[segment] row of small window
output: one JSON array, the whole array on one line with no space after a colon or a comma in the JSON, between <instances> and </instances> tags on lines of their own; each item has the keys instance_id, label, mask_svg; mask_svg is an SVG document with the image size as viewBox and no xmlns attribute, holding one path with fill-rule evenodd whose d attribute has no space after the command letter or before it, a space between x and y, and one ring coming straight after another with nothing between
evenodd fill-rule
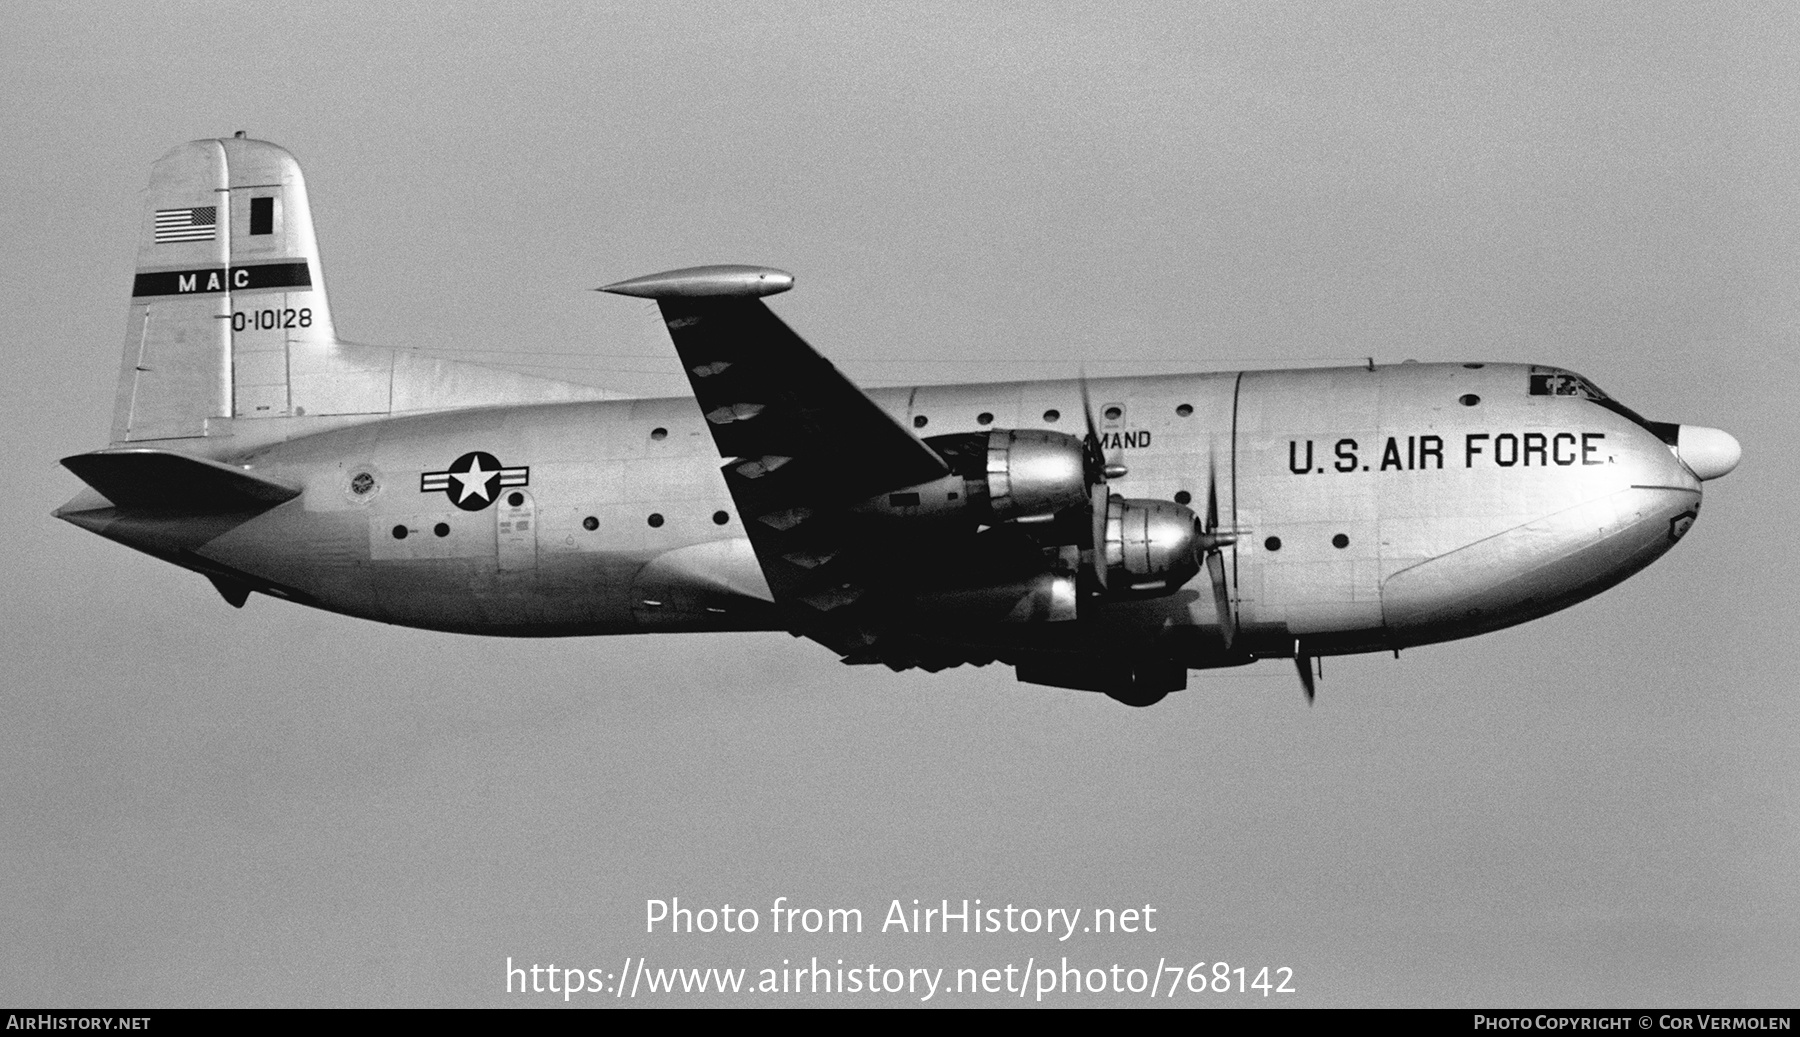
<instances>
[{"instance_id":1,"label":"row of small window","mask_svg":"<svg viewBox=\"0 0 1800 1037\"><path fill-rule=\"evenodd\" d=\"M1103 419L1110 422L1120 420L1123 416L1123 409L1116 405L1108 405L1102 412ZM1046 424L1054 424L1062 418L1060 410L1052 408L1043 412L1042 419ZM985 427L992 424L995 419L994 413L983 411L976 416L977 424ZM1190 417L1194 411L1192 405L1184 403L1176 407L1176 414L1182 418ZM926 415L916 415L912 420L913 427L922 429L928 425L929 419Z\"/></svg>"},{"instance_id":2,"label":"row of small window","mask_svg":"<svg viewBox=\"0 0 1800 1037\"><path fill-rule=\"evenodd\" d=\"M1101 412L1105 421L1116 421L1123 417L1122 407L1110 405ZM1062 418L1060 410L1053 408L1043 412L1042 419L1045 423L1054 424ZM1458 400L1462 405L1472 407L1480 404L1480 396L1471 393L1462 395ZM983 411L976 416L977 424L985 427L992 424L995 419L994 413ZM1191 417L1194 412L1193 405L1182 403L1175 408L1175 413L1182 418ZM661 441L667 438L668 430L663 427L655 427L650 434L651 441ZM929 417L921 414L913 416L912 423L915 428L924 429L929 423ZM1478 367L1482 365L1464 365Z\"/></svg>"},{"instance_id":3,"label":"row of small window","mask_svg":"<svg viewBox=\"0 0 1800 1037\"><path fill-rule=\"evenodd\" d=\"M651 513L647 518L647 524L653 528L659 528L665 524L665 516L660 513ZM438 538L447 537L451 531L448 523L440 522L433 526L432 531ZM581 520L584 529L591 532L597 530L600 524L598 518L590 515ZM729 513L723 510L713 512L712 521L717 525L726 525L730 520ZM395 525L392 530L392 536L396 539L405 539L411 531L404 525ZM515 493L513 497L521 499L512 502L516 506L523 498Z\"/></svg>"},{"instance_id":4,"label":"row of small window","mask_svg":"<svg viewBox=\"0 0 1800 1037\"><path fill-rule=\"evenodd\" d=\"M1264 540L1264 548L1272 552L1281 550L1283 543L1279 536L1270 536ZM1346 534L1340 533L1333 536L1331 541L1333 548L1344 549L1349 546L1350 540Z\"/></svg>"},{"instance_id":5,"label":"row of small window","mask_svg":"<svg viewBox=\"0 0 1800 1037\"><path fill-rule=\"evenodd\" d=\"M647 524L653 528L659 528L665 524L665 516L660 513L651 513L647 518ZM712 514L712 520L715 525L726 525L730 520L730 514L722 509ZM590 531L597 529L598 521L595 517L589 516L583 520L583 527Z\"/></svg>"},{"instance_id":6,"label":"row of small window","mask_svg":"<svg viewBox=\"0 0 1800 1037\"><path fill-rule=\"evenodd\" d=\"M440 522L431 528L434 535L440 538L447 537L451 531L448 523ZM407 539L410 531L406 525L395 525L392 529L392 535L394 539L399 540Z\"/></svg>"},{"instance_id":7,"label":"row of small window","mask_svg":"<svg viewBox=\"0 0 1800 1037\"><path fill-rule=\"evenodd\" d=\"M1105 421L1117 421L1123 417L1123 409L1115 404L1105 408L1102 413ZM1043 412L1042 419L1045 423L1052 424L1058 422L1062 416L1060 410L1052 408ZM976 418L977 424L985 427L992 424L995 419L994 413L985 411L978 414ZM667 438L668 430L662 426L651 429L650 440L661 441ZM1194 409L1192 405L1184 403L1176 407L1175 412L1178 416L1185 418L1193 415ZM930 419L925 415L915 415L912 420L913 427L922 429L928 425Z\"/></svg>"}]
</instances>

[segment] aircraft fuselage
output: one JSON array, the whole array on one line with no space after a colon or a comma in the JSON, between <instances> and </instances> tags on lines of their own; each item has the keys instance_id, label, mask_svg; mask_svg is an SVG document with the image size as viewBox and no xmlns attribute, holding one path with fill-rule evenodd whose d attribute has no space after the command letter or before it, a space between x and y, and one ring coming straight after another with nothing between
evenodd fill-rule
<instances>
[{"instance_id":1,"label":"aircraft fuselage","mask_svg":"<svg viewBox=\"0 0 1800 1037\"><path fill-rule=\"evenodd\" d=\"M1533 374L1554 370L1514 364L1404 364L1372 367L1112 378L1089 383L1100 440L1109 457L1130 469L1114 488L1132 497L1200 501L1215 477L1221 523L1238 537L1224 557L1239 628L1235 652L1225 651L1211 594L1188 589L1160 597L1092 604L1073 623L964 627L970 641L1152 644L1195 668L1292 653L1298 640L1311 655L1374 651L1463 637L1542 616L1606 589L1660 556L1688 529L1701 501L1701 482L1651 426L1588 398L1531 392ZM226 438L208 440L206 454L303 489L298 497L237 524L163 520L104 508L61 512L83 527L227 582L341 613L419 628L511 637L780 628L781 624L722 474L711 434L690 397L457 410L349 424L245 450ZM874 389L867 395L920 437L1010 428L1082 429L1080 386L1073 380Z\"/></svg>"}]
</instances>

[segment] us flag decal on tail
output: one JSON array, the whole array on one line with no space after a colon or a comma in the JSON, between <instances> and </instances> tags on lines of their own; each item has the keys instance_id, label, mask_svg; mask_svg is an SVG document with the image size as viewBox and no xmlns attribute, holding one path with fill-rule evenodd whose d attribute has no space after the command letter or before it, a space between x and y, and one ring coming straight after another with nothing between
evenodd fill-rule
<instances>
[{"instance_id":1,"label":"us flag decal on tail","mask_svg":"<svg viewBox=\"0 0 1800 1037\"><path fill-rule=\"evenodd\" d=\"M206 206L180 209L156 210L155 215L154 242L166 243L214 240L217 220L217 206Z\"/></svg>"}]
</instances>

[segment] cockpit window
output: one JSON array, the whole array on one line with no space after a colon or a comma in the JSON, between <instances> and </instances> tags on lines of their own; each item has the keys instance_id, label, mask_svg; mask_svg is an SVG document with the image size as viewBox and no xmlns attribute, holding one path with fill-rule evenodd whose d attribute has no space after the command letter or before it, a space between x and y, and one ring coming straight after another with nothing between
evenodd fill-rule
<instances>
[{"instance_id":1,"label":"cockpit window","mask_svg":"<svg viewBox=\"0 0 1800 1037\"><path fill-rule=\"evenodd\" d=\"M1559 396L1589 400L1610 411L1619 414L1655 435L1666 444L1672 447L1677 443L1679 426L1673 424L1649 421L1631 409L1611 398L1586 378L1566 370L1533 366L1529 375L1529 394L1533 396Z\"/></svg>"},{"instance_id":2,"label":"cockpit window","mask_svg":"<svg viewBox=\"0 0 1800 1037\"><path fill-rule=\"evenodd\" d=\"M1530 376L1530 396L1568 396L1597 401L1609 401L1609 397L1596 386L1581 376L1570 372L1553 369L1534 369Z\"/></svg>"}]
</instances>

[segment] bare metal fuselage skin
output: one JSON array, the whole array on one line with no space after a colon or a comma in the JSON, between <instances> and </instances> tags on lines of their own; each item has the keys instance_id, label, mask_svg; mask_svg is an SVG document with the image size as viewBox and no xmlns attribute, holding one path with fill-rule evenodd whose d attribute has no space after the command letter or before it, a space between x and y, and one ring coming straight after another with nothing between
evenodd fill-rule
<instances>
[{"instance_id":1,"label":"bare metal fuselage skin","mask_svg":"<svg viewBox=\"0 0 1800 1037\"><path fill-rule=\"evenodd\" d=\"M1194 667L1231 664L1261 655L1338 654L1393 649L1468 636L1533 619L1603 591L1658 558L1688 529L1701 501L1701 481L1652 430L1588 398L1528 394L1526 365L1408 364L1389 366L1101 379L1089 385L1104 448L1130 470L1113 488L1132 497L1200 501L1215 477L1221 522L1238 536L1223 556L1239 630L1228 652L1205 576L1173 594L1137 601L1083 601L1080 618L1068 623L962 625L969 642L1122 652L1149 647ZM336 612L411 627L500 636L552 636L780 628L780 621L724 480L711 434L691 398L662 398L472 409L354 421L245 449L228 437L206 440L204 454L302 489L300 496L236 524L135 516L96 500L72 502L58 514L101 535L231 583ZM1082 428L1080 386L1070 380L873 390L868 395L921 437L998 428ZM493 460L510 473L471 498L449 471L471 453Z\"/></svg>"},{"instance_id":2,"label":"bare metal fuselage skin","mask_svg":"<svg viewBox=\"0 0 1800 1037\"><path fill-rule=\"evenodd\" d=\"M1477 634L1542 616L1614 585L1668 550L1698 514L1702 482L1732 471L1741 448L1723 429L1646 422L1573 372L1527 365L1427 364L1099 379L917 387L862 392L761 301L795 285L783 270L730 264L665 271L607 285L603 292L655 301L693 397L618 400L604 390L341 339L332 316L303 173L285 148L240 136L181 143L154 163L142 202L109 446L62 460L90 488L56 513L73 524L205 575L234 606L257 592L340 613L425 629L511 637L772 629L808 636L850 663L927 668L1005 661L1027 682L1095 691L1141 706L1185 685L1188 669L1292 656L1310 700L1313 656L1392 649Z\"/></svg>"}]
</instances>

